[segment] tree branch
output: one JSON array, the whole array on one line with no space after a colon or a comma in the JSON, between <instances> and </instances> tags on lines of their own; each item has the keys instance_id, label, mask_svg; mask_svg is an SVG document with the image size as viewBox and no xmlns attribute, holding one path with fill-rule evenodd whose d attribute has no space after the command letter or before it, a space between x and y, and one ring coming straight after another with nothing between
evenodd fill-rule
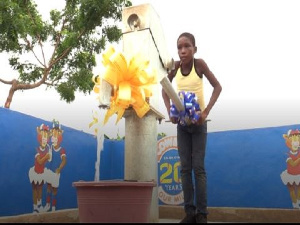
<instances>
[{"instance_id":1,"label":"tree branch","mask_svg":"<svg viewBox=\"0 0 300 225\"><path fill-rule=\"evenodd\" d=\"M52 61L55 55L56 49L57 51L58 46L61 42L61 34L63 30L65 27L66 20L63 20L62 26L59 33L58 34L56 38L55 46L53 52L53 53L49 61L49 65L51 65L51 67L56 63L52 63Z\"/></svg>"},{"instance_id":2,"label":"tree branch","mask_svg":"<svg viewBox=\"0 0 300 225\"><path fill-rule=\"evenodd\" d=\"M39 59L35 53L33 49L33 47L30 42L26 37L25 40L26 41L29 48L33 54L34 56L40 64L44 67L46 67L46 64L43 64Z\"/></svg>"},{"instance_id":3,"label":"tree branch","mask_svg":"<svg viewBox=\"0 0 300 225\"><path fill-rule=\"evenodd\" d=\"M53 61L49 67L53 65L58 61L63 58L69 53L72 48L72 47L73 46L69 47L66 49L65 49L63 53ZM80 37L84 34L85 30L82 30L84 31L80 31L82 32L78 35L77 39L78 41Z\"/></svg>"},{"instance_id":4,"label":"tree branch","mask_svg":"<svg viewBox=\"0 0 300 225\"><path fill-rule=\"evenodd\" d=\"M42 56L44 63L44 64L38 59L34 51L33 52L33 48L31 44L30 46L31 46L30 50L31 49L35 57L39 62L42 66L46 67L46 62L44 53L43 49L43 45L39 34L36 34L36 37L38 41L40 48L41 48ZM32 20L33 23L37 26L36 22L28 9L27 7L27 12L29 16ZM30 42L25 38L28 42L26 43Z\"/></svg>"},{"instance_id":5,"label":"tree branch","mask_svg":"<svg viewBox=\"0 0 300 225\"><path fill-rule=\"evenodd\" d=\"M0 78L0 82L4 83L5 84L12 84L13 83L13 79L12 81L6 81Z\"/></svg>"}]
</instances>

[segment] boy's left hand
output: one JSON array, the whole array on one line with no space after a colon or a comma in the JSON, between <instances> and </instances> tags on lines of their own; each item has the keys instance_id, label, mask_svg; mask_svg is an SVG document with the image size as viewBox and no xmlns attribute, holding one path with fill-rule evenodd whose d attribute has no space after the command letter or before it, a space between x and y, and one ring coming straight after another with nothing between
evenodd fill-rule
<instances>
[{"instance_id":1,"label":"boy's left hand","mask_svg":"<svg viewBox=\"0 0 300 225\"><path fill-rule=\"evenodd\" d=\"M200 117L197 122L197 123L195 124L200 125L204 124L205 120L206 122L207 114L205 110L202 112L201 111Z\"/></svg>"}]
</instances>

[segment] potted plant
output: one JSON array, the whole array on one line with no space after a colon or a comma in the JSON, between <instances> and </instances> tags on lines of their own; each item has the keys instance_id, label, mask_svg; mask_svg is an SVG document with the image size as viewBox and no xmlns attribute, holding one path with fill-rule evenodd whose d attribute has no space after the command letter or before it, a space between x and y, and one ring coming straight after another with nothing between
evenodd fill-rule
<instances>
[{"instance_id":1,"label":"potted plant","mask_svg":"<svg viewBox=\"0 0 300 225\"><path fill-rule=\"evenodd\" d=\"M146 99L151 96L151 85L156 84L155 73L149 73L144 70L149 66L149 61L143 61L141 56L133 57L128 63L122 54L115 53L115 50L111 47L107 52L103 54L103 65L107 67L106 71L101 77L95 76L93 80L95 81L94 91L99 94L99 106L101 111L107 110L102 123L97 135L97 160L100 164L100 153L103 147L105 125L112 114L118 114L117 122L124 116L127 121L128 117L143 123L144 119L148 120L148 112L151 112L151 108ZM151 204L153 197L153 190L156 186L155 179L142 178L129 172L134 165L132 163L125 160L125 173L124 180L97 180L97 174L94 181L83 181L73 182L73 185L76 189L80 222L138 222L142 223L149 222ZM126 140L130 140L137 130L134 127L128 128L125 122L125 152L128 155L127 159L140 154L131 147L127 148L129 143ZM92 125L97 124L103 118L99 117L95 117ZM154 133L154 148L155 150L157 137ZM155 155L154 160L150 166L156 168ZM135 147L140 143L142 143L137 141ZM157 171L153 171L157 176ZM130 76L130 79L125 76Z\"/></svg>"}]
</instances>

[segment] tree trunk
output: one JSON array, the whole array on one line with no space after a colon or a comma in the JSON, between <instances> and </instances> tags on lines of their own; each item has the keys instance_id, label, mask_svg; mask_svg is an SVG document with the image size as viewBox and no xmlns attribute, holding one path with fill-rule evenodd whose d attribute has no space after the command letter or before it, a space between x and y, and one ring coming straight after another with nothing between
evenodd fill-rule
<instances>
[{"instance_id":1,"label":"tree trunk","mask_svg":"<svg viewBox=\"0 0 300 225\"><path fill-rule=\"evenodd\" d=\"M6 100L5 104L5 108L10 108L11 103L13 98L13 96L15 92L17 84L17 80L14 79L12 83L11 87L9 91L9 94Z\"/></svg>"}]
</instances>

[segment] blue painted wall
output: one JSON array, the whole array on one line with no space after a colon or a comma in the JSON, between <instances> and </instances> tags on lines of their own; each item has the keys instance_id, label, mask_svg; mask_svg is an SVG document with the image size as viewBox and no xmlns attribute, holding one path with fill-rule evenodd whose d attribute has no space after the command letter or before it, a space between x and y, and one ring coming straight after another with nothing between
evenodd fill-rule
<instances>
[{"instance_id":1,"label":"blue painted wall","mask_svg":"<svg viewBox=\"0 0 300 225\"><path fill-rule=\"evenodd\" d=\"M287 149L282 135L290 129L299 129L300 125L293 125L279 127L208 133L208 139L206 157L206 163L208 182L208 206L213 207L235 207L292 208L291 202L287 188L281 181L280 175L286 168ZM38 145L36 127L43 123L51 127L53 123L0 107L0 196L1 200L0 209L0 216L7 216L23 214L32 212L32 191L28 173L34 162L35 149ZM67 163L61 174L60 183L57 198L57 210L77 207L76 191L71 183L81 180L94 181L97 145L96 138L92 135L61 125L64 132L62 146L66 149ZM101 154L100 178L103 180L108 179L124 179L124 141L105 140L104 149Z\"/></svg>"},{"instance_id":2,"label":"blue painted wall","mask_svg":"<svg viewBox=\"0 0 300 225\"><path fill-rule=\"evenodd\" d=\"M292 208L292 204L290 199L288 190L281 180L280 175L286 168L286 162L288 149L282 136L290 129L299 129L300 125L294 125L292 126L286 126L271 128L245 130L222 132L210 133L208 139L206 162L208 182L208 205L215 207L221 207L225 206L234 207L251 207L274 208Z\"/></svg>"},{"instance_id":3,"label":"blue painted wall","mask_svg":"<svg viewBox=\"0 0 300 225\"><path fill-rule=\"evenodd\" d=\"M35 149L38 145L36 127L38 127L43 123L52 127L52 122L46 121L19 113L5 108L0 108L0 141L1 145L0 150L0 197L1 201L0 208L0 216L9 216L33 212L32 190L28 175L29 169L34 165ZM97 146L96 139L91 135L67 127L61 126L64 131L62 145L66 149L67 163L61 173L60 182L57 197L57 210L62 209L77 208L76 189L72 186L72 182L83 180L89 181L94 180L95 171L96 153ZM44 189L44 195L46 192L46 185Z\"/></svg>"},{"instance_id":4,"label":"blue painted wall","mask_svg":"<svg viewBox=\"0 0 300 225\"><path fill-rule=\"evenodd\" d=\"M104 140L103 151L101 152L100 163L100 180L122 179L124 179L124 150L125 142L123 141L119 141L107 139Z\"/></svg>"}]
</instances>

